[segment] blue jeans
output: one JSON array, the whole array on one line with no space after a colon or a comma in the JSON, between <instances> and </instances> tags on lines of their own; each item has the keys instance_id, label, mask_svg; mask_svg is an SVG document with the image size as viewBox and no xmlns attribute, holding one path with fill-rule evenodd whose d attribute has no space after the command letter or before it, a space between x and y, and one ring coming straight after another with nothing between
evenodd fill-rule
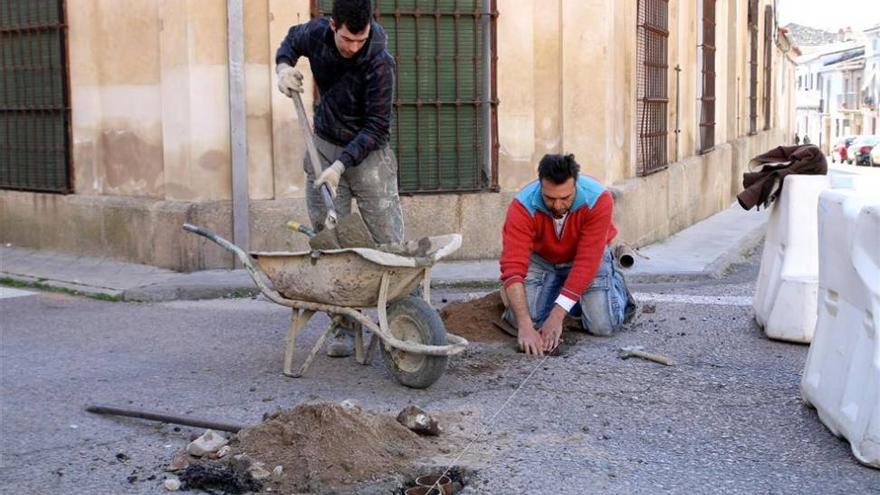
<instances>
[{"instance_id":1,"label":"blue jeans","mask_svg":"<svg viewBox=\"0 0 880 495\"><path fill-rule=\"evenodd\" d=\"M610 250L606 248L598 271L591 285L581 296L570 314L581 319L581 324L586 331L594 335L609 336L620 329L629 315L635 311L635 304L630 296L622 273L615 267ZM530 314L537 330L550 314L573 263L554 264L532 253L524 285ZM502 318L516 328L516 319L512 310L507 307Z\"/></svg>"}]
</instances>

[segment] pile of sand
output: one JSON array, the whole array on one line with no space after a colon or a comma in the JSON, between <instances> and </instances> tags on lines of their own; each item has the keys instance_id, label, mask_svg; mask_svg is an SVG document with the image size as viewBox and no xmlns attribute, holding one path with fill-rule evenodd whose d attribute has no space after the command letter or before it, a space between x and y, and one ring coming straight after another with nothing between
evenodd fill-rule
<instances>
[{"instance_id":1,"label":"pile of sand","mask_svg":"<svg viewBox=\"0 0 880 495\"><path fill-rule=\"evenodd\" d=\"M240 431L232 444L235 453L244 453L255 460L264 463L269 472L277 465L283 466L282 477L267 481L267 485L282 493L301 492L332 493L334 487L339 489L371 480L387 479L391 474L405 472L414 459L425 456L434 450L425 441L392 418L364 411L358 407L331 403L299 405L292 410L276 413L260 424Z\"/></svg>"},{"instance_id":2,"label":"pile of sand","mask_svg":"<svg viewBox=\"0 0 880 495\"><path fill-rule=\"evenodd\" d=\"M473 342L509 341L514 339L496 326L492 320L500 322L504 308L499 291L494 291L480 298L462 302L453 302L446 305L440 313L448 332L461 336Z\"/></svg>"}]
</instances>

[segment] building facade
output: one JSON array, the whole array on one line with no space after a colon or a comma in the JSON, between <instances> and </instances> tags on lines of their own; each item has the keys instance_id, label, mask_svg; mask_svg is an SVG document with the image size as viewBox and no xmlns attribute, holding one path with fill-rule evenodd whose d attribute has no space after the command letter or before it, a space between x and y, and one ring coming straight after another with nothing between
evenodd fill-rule
<instances>
[{"instance_id":1,"label":"building facade","mask_svg":"<svg viewBox=\"0 0 880 495\"><path fill-rule=\"evenodd\" d=\"M864 74L862 79L861 94L863 129L863 134L880 134L880 111L877 110L880 103L880 25L874 27L864 31L866 39L865 44L865 55Z\"/></svg>"},{"instance_id":2,"label":"building facade","mask_svg":"<svg viewBox=\"0 0 880 495\"><path fill-rule=\"evenodd\" d=\"M794 133L794 66L788 40L777 28L772 0L602 0L591 2L568 0L377 0L376 16L389 33L389 49L399 62L391 142L400 162L399 180L408 238L459 231L465 237L458 258L492 258L500 253L500 230L508 203L519 188L535 178L537 162L544 153L574 153L585 172L609 186L616 196L615 218L623 240L640 246L658 240L731 205L749 157L791 140ZM284 228L288 218L305 219L302 132L291 101L275 89L274 52L290 26L322 14L332 2L300 0L55 0L41 3L22 2L2 14L2 52L4 96L0 106L0 241L20 246L107 257L183 270L232 267L231 256L180 229L182 222L198 223L255 250L302 249L307 243ZM298 64L306 75L305 105L310 109L315 95L306 59Z\"/></svg>"}]
</instances>

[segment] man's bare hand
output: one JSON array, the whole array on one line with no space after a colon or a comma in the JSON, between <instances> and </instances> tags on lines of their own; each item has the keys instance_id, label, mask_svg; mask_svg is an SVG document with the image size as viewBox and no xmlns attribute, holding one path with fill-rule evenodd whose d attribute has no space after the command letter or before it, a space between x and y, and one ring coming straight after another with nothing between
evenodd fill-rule
<instances>
[{"instance_id":1,"label":"man's bare hand","mask_svg":"<svg viewBox=\"0 0 880 495\"><path fill-rule=\"evenodd\" d=\"M554 324L548 320L542 327L540 331L541 337L542 337L543 351L549 353L556 349L561 342L562 326L561 324Z\"/></svg>"},{"instance_id":2,"label":"man's bare hand","mask_svg":"<svg viewBox=\"0 0 880 495\"><path fill-rule=\"evenodd\" d=\"M542 337L543 351L548 353L553 351L559 345L561 338L563 324L566 312L559 304L554 306L541 328L540 331Z\"/></svg>"},{"instance_id":3,"label":"man's bare hand","mask_svg":"<svg viewBox=\"0 0 880 495\"><path fill-rule=\"evenodd\" d=\"M526 354L542 356L544 345L541 334L530 325L527 327L522 325L518 330L518 342L520 350Z\"/></svg>"}]
</instances>

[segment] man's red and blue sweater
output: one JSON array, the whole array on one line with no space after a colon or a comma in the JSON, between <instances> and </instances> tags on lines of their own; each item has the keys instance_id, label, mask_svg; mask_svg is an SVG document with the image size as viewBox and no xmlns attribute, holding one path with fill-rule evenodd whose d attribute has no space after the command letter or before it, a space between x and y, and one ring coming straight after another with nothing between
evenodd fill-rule
<instances>
[{"instance_id":1,"label":"man's red and blue sweater","mask_svg":"<svg viewBox=\"0 0 880 495\"><path fill-rule=\"evenodd\" d=\"M500 261L501 277L505 288L516 282L523 282L528 270L530 254L535 253L551 263L556 264L572 262L572 267L556 302L566 310L570 309L591 284L599 268L605 248L618 233L612 222L613 200L609 191L593 178L578 176L575 200L564 222L560 235L555 234L553 216L543 201L540 181L536 180L521 190L509 206L503 232L503 247Z\"/></svg>"}]
</instances>

